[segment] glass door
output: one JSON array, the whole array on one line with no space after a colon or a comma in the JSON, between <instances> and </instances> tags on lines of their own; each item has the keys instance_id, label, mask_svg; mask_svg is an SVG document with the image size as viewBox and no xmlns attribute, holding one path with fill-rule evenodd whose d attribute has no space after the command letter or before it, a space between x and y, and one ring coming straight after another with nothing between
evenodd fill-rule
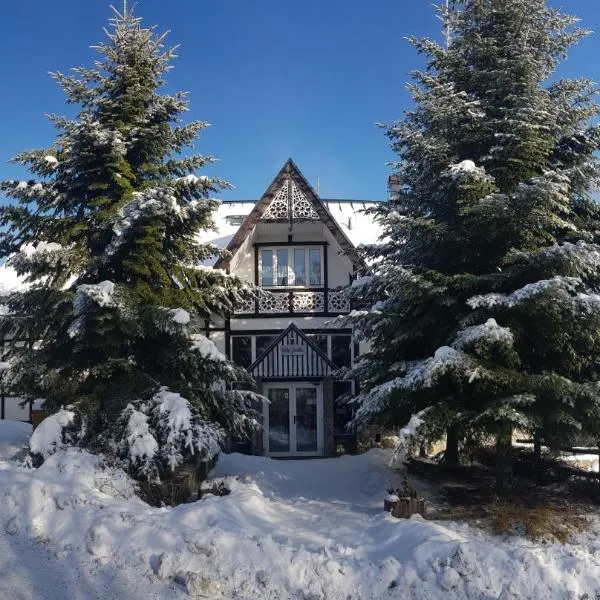
<instances>
[{"instance_id":1,"label":"glass door","mask_svg":"<svg viewBox=\"0 0 600 600\"><path fill-rule=\"evenodd\" d=\"M317 393L317 387L295 387L295 449L297 453L316 453L318 449L318 428Z\"/></svg>"},{"instance_id":2,"label":"glass door","mask_svg":"<svg viewBox=\"0 0 600 600\"><path fill-rule=\"evenodd\" d=\"M269 384L265 385L264 393L269 400L264 409L264 448L266 456L318 456L323 454L323 415L322 386L308 383L291 383L289 384Z\"/></svg>"},{"instance_id":3,"label":"glass door","mask_svg":"<svg viewBox=\"0 0 600 600\"><path fill-rule=\"evenodd\" d=\"M268 455L286 455L291 453L291 429L290 425L291 409L291 396L289 387L274 387L267 390L267 396L269 400L268 409Z\"/></svg>"}]
</instances>

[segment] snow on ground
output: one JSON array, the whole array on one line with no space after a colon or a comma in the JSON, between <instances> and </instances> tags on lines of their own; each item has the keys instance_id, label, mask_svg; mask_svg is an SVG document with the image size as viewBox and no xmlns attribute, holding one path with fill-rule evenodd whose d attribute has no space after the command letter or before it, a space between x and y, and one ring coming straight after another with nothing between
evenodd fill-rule
<instances>
[{"instance_id":1,"label":"snow on ground","mask_svg":"<svg viewBox=\"0 0 600 600\"><path fill-rule=\"evenodd\" d=\"M586 470L592 472L599 472L599 458L598 454L570 454L565 452L558 458L571 466Z\"/></svg>"},{"instance_id":2,"label":"snow on ground","mask_svg":"<svg viewBox=\"0 0 600 600\"><path fill-rule=\"evenodd\" d=\"M60 598L179 598L188 594L219 600L369 600L373 599L432 600L439 598L459 600L579 600L587 593L593 598L600 593L600 527L580 536L576 543L563 545L537 544L518 537L509 539L493 537L465 524L422 519L396 520L381 510L387 487L399 485L403 475L388 468L389 451L375 450L359 456L334 459L283 461L235 454L222 456L212 476L225 479L233 492L223 497L209 495L199 501L173 508L151 508L133 495L130 481L123 472L103 465L100 459L72 448L55 453L37 470L26 469L15 461L0 460L0 572L11 574L0 578L0 598L54 600Z\"/></svg>"},{"instance_id":3,"label":"snow on ground","mask_svg":"<svg viewBox=\"0 0 600 600\"><path fill-rule=\"evenodd\" d=\"M0 461L7 461L19 453L28 442L32 429L31 423L16 421L0 420Z\"/></svg>"}]
</instances>

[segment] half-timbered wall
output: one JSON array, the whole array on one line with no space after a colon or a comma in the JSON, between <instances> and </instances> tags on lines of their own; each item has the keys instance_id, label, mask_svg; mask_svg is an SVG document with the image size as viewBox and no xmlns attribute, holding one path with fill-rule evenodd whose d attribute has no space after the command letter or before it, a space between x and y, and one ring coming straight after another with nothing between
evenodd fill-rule
<instances>
[{"instance_id":1,"label":"half-timbered wall","mask_svg":"<svg viewBox=\"0 0 600 600\"><path fill-rule=\"evenodd\" d=\"M250 366L249 370L252 375L263 380L287 378L320 379L330 375L335 367L323 352L313 344L296 327L292 326L281 334L269 349Z\"/></svg>"}]
</instances>

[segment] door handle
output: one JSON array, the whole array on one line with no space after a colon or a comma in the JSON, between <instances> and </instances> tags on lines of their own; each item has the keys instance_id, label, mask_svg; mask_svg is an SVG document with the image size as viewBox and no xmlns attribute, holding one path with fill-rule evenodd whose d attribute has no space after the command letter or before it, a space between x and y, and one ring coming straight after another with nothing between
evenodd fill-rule
<instances>
[{"instance_id":1,"label":"door handle","mask_svg":"<svg viewBox=\"0 0 600 600\"><path fill-rule=\"evenodd\" d=\"M297 418L295 414L293 417L293 424L296 424L296 418Z\"/></svg>"}]
</instances>

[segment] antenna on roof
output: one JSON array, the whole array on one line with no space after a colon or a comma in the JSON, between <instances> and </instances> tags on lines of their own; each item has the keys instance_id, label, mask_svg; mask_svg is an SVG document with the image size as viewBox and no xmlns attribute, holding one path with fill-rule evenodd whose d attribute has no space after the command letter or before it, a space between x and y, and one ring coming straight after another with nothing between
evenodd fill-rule
<instances>
[{"instance_id":1,"label":"antenna on roof","mask_svg":"<svg viewBox=\"0 0 600 600\"><path fill-rule=\"evenodd\" d=\"M317 195L320 195L320 178L321 177L317 176Z\"/></svg>"}]
</instances>

